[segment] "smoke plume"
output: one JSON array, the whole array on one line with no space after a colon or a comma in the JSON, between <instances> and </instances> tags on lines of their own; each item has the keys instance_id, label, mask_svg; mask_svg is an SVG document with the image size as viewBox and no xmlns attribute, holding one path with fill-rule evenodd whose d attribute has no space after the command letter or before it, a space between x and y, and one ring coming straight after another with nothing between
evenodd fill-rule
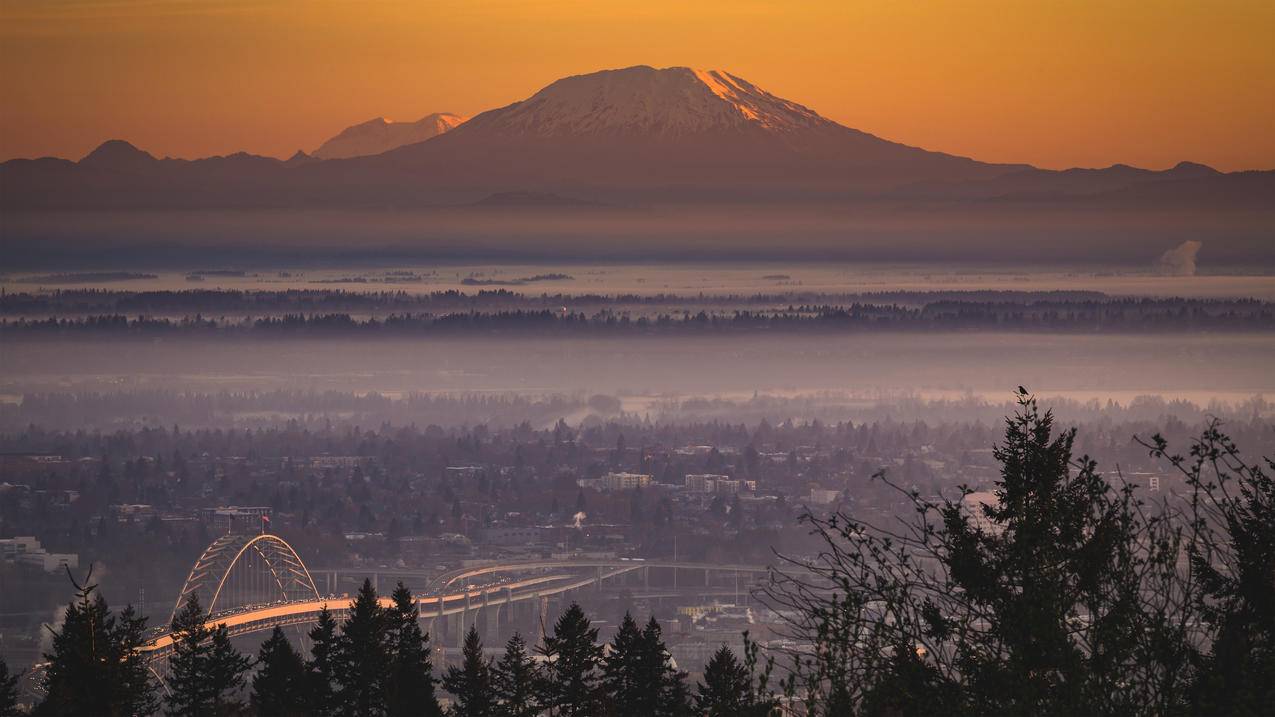
<instances>
[{"instance_id":1,"label":"smoke plume","mask_svg":"<svg viewBox=\"0 0 1275 717\"><path fill-rule=\"evenodd\" d=\"M1188 240L1176 247L1163 253L1156 262L1157 273L1170 276L1193 276L1196 272L1196 257L1202 246L1202 241Z\"/></svg>"}]
</instances>

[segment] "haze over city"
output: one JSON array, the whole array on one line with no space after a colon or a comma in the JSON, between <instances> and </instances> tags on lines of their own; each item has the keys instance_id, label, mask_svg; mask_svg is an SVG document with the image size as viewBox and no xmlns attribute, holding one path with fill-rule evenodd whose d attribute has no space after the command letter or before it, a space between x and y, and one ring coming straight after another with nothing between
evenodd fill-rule
<instances>
[{"instance_id":1,"label":"haze over city","mask_svg":"<svg viewBox=\"0 0 1275 717\"><path fill-rule=\"evenodd\" d=\"M0 715L558 716L1261 715L1275 699L1275 407L1275 138L1275 8L1261 2L685 3L66 0L54 3L1 0L0 5L0 582Z\"/></svg>"}]
</instances>

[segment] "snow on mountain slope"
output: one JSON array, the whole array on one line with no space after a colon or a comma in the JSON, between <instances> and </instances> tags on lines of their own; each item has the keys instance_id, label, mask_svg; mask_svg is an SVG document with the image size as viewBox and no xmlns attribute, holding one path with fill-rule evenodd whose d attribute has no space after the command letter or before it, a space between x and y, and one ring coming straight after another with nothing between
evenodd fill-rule
<instances>
[{"instance_id":1,"label":"snow on mountain slope","mask_svg":"<svg viewBox=\"0 0 1275 717\"><path fill-rule=\"evenodd\" d=\"M547 191L605 202L734 197L767 198L832 196L879 191L918 181L987 178L1019 167L992 165L899 144L835 123L806 107L770 93L733 74L724 71L639 66L562 78L521 101L479 114L441 137L360 160L358 170L370 177L397 171L418 187L442 182L448 192Z\"/></svg>"},{"instance_id":2,"label":"snow on mountain slope","mask_svg":"<svg viewBox=\"0 0 1275 717\"><path fill-rule=\"evenodd\" d=\"M837 126L808 108L775 96L738 77L719 70L699 70L683 67L662 69L640 66L564 78L551 84L524 101L477 116L474 129L505 136L516 135L545 137L598 134L676 137L724 130L759 129L781 132Z\"/></svg>"},{"instance_id":3,"label":"snow on mountain slope","mask_svg":"<svg viewBox=\"0 0 1275 717\"><path fill-rule=\"evenodd\" d=\"M448 131L463 122L465 118L449 113L434 113L414 122L395 122L378 118L347 128L337 135L323 143L312 155L321 159L339 159L379 154L405 145L421 142Z\"/></svg>"}]
</instances>

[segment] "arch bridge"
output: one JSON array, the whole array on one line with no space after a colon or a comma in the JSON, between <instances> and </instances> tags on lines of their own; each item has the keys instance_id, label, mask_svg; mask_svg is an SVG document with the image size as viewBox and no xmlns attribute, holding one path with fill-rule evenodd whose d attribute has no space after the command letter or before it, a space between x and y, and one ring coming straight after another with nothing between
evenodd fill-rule
<instances>
[{"instance_id":1,"label":"arch bridge","mask_svg":"<svg viewBox=\"0 0 1275 717\"><path fill-rule=\"evenodd\" d=\"M295 550L279 536L265 533L245 535L230 534L219 537L201 555L192 568L174 608L173 615L194 595L206 611L208 625L225 625L231 635L244 635L269 630L276 626L301 625L316 622L321 611L329 609L338 620L344 617L351 604L351 597L322 597L311 574ZM386 571L394 575L432 579L415 599L421 620L430 622L451 616L458 616L456 637L459 642L467 622L483 612L498 625L502 610L507 613L516 604L527 604L539 611L541 624L546 623L548 600L590 586L598 586L626 575L647 574L651 568L672 569L676 591L676 573L682 570L704 571L706 588L708 572L721 572L756 576L768 572L770 567L619 559L499 561L440 574L417 571ZM161 672L174 645L169 624L155 627L142 650ZM391 605L390 597L380 597L384 607ZM330 583L338 570L327 570Z\"/></svg>"},{"instance_id":2,"label":"arch bridge","mask_svg":"<svg viewBox=\"0 0 1275 717\"><path fill-rule=\"evenodd\" d=\"M308 570L294 549L284 539L272 534L262 533L254 535L227 534L218 538L203 552L192 568L180 593L172 613L173 617L192 596L196 597L208 615L240 609L248 606L319 599L319 593Z\"/></svg>"}]
</instances>

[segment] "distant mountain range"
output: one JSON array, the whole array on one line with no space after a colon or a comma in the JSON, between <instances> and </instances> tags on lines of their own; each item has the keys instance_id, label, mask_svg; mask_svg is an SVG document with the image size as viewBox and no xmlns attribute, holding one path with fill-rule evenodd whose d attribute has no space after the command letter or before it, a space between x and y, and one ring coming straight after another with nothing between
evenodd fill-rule
<instances>
[{"instance_id":1,"label":"distant mountain range","mask_svg":"<svg viewBox=\"0 0 1275 717\"><path fill-rule=\"evenodd\" d=\"M347 128L321 145L310 156L321 159L340 159L378 154L410 144L421 142L449 131L464 121L463 117L449 113L434 113L414 122L396 122L378 118Z\"/></svg>"},{"instance_id":2,"label":"distant mountain range","mask_svg":"<svg viewBox=\"0 0 1275 717\"><path fill-rule=\"evenodd\" d=\"M345 129L309 155L301 152L285 161L241 153L195 160L159 159L121 140L109 140L78 162L61 159L11 160L0 165L0 207L12 210L97 209L397 208L487 204L483 198L518 196L555 197L555 205L810 202L897 201L1148 204L1246 205L1275 203L1275 171L1225 173L1187 162L1162 172L1117 165L1102 169L1042 170L1025 165L993 164L904 145L838 124L801 105L776 96L735 75L723 71L641 66L562 78L522 101L468 119L440 112L411 123L374 120Z\"/></svg>"}]
</instances>

